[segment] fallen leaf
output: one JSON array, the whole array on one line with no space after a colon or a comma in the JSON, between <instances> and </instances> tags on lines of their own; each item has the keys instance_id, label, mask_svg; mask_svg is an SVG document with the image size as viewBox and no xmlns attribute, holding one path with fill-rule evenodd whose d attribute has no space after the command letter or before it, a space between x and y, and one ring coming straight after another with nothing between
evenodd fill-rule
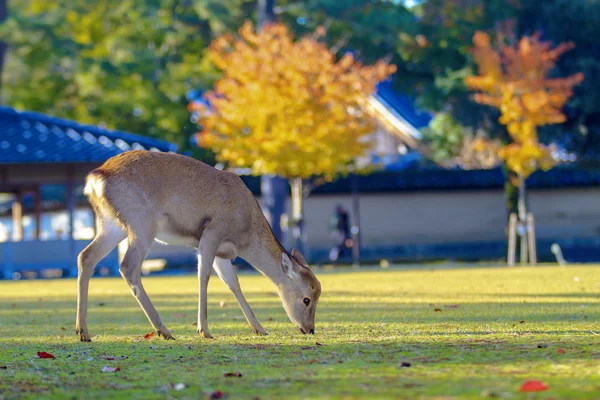
<instances>
[{"instance_id":1,"label":"fallen leaf","mask_svg":"<svg viewBox=\"0 0 600 400\"><path fill-rule=\"evenodd\" d=\"M435 307L434 312L440 312L443 311L439 308L436 308Z\"/></svg>"},{"instance_id":2,"label":"fallen leaf","mask_svg":"<svg viewBox=\"0 0 600 400\"><path fill-rule=\"evenodd\" d=\"M547 348L548 346L547 344L541 343L543 344L538 344L537 348Z\"/></svg>"},{"instance_id":3,"label":"fallen leaf","mask_svg":"<svg viewBox=\"0 0 600 400\"><path fill-rule=\"evenodd\" d=\"M106 303L102 302L101 302L97 304L99 305L97 306L102 307L106 305Z\"/></svg>"},{"instance_id":4,"label":"fallen leaf","mask_svg":"<svg viewBox=\"0 0 600 400\"><path fill-rule=\"evenodd\" d=\"M322 346L322 344L318 342L315 342L315 345L320 346Z\"/></svg>"},{"instance_id":5,"label":"fallen leaf","mask_svg":"<svg viewBox=\"0 0 600 400\"><path fill-rule=\"evenodd\" d=\"M182 318L186 317L187 314L179 313L175 313L174 316L176 318Z\"/></svg>"},{"instance_id":6,"label":"fallen leaf","mask_svg":"<svg viewBox=\"0 0 600 400\"><path fill-rule=\"evenodd\" d=\"M101 372L105 373L108 372L115 372L120 371L120 367L119 366L115 367L112 367L106 366L102 368Z\"/></svg>"},{"instance_id":7,"label":"fallen leaf","mask_svg":"<svg viewBox=\"0 0 600 400\"><path fill-rule=\"evenodd\" d=\"M0 369L6 370L8 367L6 366L0 366Z\"/></svg>"},{"instance_id":8,"label":"fallen leaf","mask_svg":"<svg viewBox=\"0 0 600 400\"><path fill-rule=\"evenodd\" d=\"M118 360L123 360L128 358L128 356L122 356L118 357L114 356L103 356L101 357L105 360L111 361Z\"/></svg>"},{"instance_id":9,"label":"fallen leaf","mask_svg":"<svg viewBox=\"0 0 600 400\"><path fill-rule=\"evenodd\" d=\"M566 352L564 349L560 348L557 350L558 355L559 354L565 354Z\"/></svg>"},{"instance_id":10,"label":"fallen leaf","mask_svg":"<svg viewBox=\"0 0 600 400\"><path fill-rule=\"evenodd\" d=\"M535 381L531 380L533 381L528 381L524 382L520 389L520 392L538 392L547 390L549 387L542 382L540 381Z\"/></svg>"},{"instance_id":11,"label":"fallen leaf","mask_svg":"<svg viewBox=\"0 0 600 400\"><path fill-rule=\"evenodd\" d=\"M411 363L407 362L402 362L400 366L403 367L411 367Z\"/></svg>"},{"instance_id":12,"label":"fallen leaf","mask_svg":"<svg viewBox=\"0 0 600 400\"><path fill-rule=\"evenodd\" d=\"M258 344L254 346L256 349L260 349L261 350L266 348L266 346L262 344Z\"/></svg>"},{"instance_id":13,"label":"fallen leaf","mask_svg":"<svg viewBox=\"0 0 600 400\"><path fill-rule=\"evenodd\" d=\"M457 308L460 306L457 304L453 304L451 305L445 305L446 308L453 309Z\"/></svg>"},{"instance_id":14,"label":"fallen leaf","mask_svg":"<svg viewBox=\"0 0 600 400\"><path fill-rule=\"evenodd\" d=\"M181 391L185 389L186 387L187 386L183 383L176 383L171 385L174 390L177 391Z\"/></svg>"},{"instance_id":15,"label":"fallen leaf","mask_svg":"<svg viewBox=\"0 0 600 400\"><path fill-rule=\"evenodd\" d=\"M192 323L192 326L197 326L197 322L193 322L195 323Z\"/></svg>"},{"instance_id":16,"label":"fallen leaf","mask_svg":"<svg viewBox=\"0 0 600 400\"><path fill-rule=\"evenodd\" d=\"M224 396L224 394L221 390L213 392L210 396L210 399L222 399Z\"/></svg>"},{"instance_id":17,"label":"fallen leaf","mask_svg":"<svg viewBox=\"0 0 600 400\"><path fill-rule=\"evenodd\" d=\"M525 323L525 320L522 320L518 323L522 324Z\"/></svg>"},{"instance_id":18,"label":"fallen leaf","mask_svg":"<svg viewBox=\"0 0 600 400\"><path fill-rule=\"evenodd\" d=\"M43 359L54 359L57 358L53 355L49 353L45 352L37 352L37 357Z\"/></svg>"},{"instance_id":19,"label":"fallen leaf","mask_svg":"<svg viewBox=\"0 0 600 400\"><path fill-rule=\"evenodd\" d=\"M152 333L149 333L145 335L144 334L144 339L150 339L154 336L154 332L150 332Z\"/></svg>"},{"instance_id":20,"label":"fallen leaf","mask_svg":"<svg viewBox=\"0 0 600 400\"><path fill-rule=\"evenodd\" d=\"M240 372L236 372L234 373L226 373L225 372L224 377L242 377L242 374Z\"/></svg>"},{"instance_id":21,"label":"fallen leaf","mask_svg":"<svg viewBox=\"0 0 600 400\"><path fill-rule=\"evenodd\" d=\"M64 327L59 328L63 331L66 331L66 328Z\"/></svg>"},{"instance_id":22,"label":"fallen leaf","mask_svg":"<svg viewBox=\"0 0 600 400\"><path fill-rule=\"evenodd\" d=\"M219 308L224 308L226 305L224 301L221 301L219 305L221 307Z\"/></svg>"}]
</instances>

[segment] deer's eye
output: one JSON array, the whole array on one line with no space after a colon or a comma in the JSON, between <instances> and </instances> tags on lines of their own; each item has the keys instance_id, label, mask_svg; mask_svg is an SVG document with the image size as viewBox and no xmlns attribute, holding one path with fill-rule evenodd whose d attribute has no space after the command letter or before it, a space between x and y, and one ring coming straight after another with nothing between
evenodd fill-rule
<instances>
[{"instance_id":1,"label":"deer's eye","mask_svg":"<svg viewBox=\"0 0 600 400\"><path fill-rule=\"evenodd\" d=\"M309 306L310 304L310 300L309 298L305 298L304 297L303 302L306 306Z\"/></svg>"}]
</instances>

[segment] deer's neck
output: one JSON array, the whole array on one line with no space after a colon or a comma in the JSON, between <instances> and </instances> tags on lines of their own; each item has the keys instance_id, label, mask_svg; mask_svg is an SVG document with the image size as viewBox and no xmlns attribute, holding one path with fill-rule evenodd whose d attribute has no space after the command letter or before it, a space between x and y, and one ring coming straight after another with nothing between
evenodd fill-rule
<instances>
[{"instance_id":1,"label":"deer's neck","mask_svg":"<svg viewBox=\"0 0 600 400\"><path fill-rule=\"evenodd\" d=\"M282 253L285 251L281 245L272 233L270 229L264 230L253 238L252 242L244 252L239 255L247 261L260 272L267 277L278 286L287 276L283 271L282 262Z\"/></svg>"}]
</instances>

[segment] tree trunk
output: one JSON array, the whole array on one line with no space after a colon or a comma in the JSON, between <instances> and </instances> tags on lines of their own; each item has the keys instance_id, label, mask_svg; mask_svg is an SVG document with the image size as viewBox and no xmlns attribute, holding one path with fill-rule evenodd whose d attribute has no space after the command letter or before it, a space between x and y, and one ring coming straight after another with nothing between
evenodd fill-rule
<instances>
[{"instance_id":1,"label":"tree trunk","mask_svg":"<svg viewBox=\"0 0 600 400\"><path fill-rule=\"evenodd\" d=\"M265 215L277 239L282 243L284 243L283 233L281 226L281 217L285 210L285 201L287 197L287 184L286 180L278 176L272 175L261 175L261 190L263 205L266 209Z\"/></svg>"},{"instance_id":2,"label":"tree trunk","mask_svg":"<svg viewBox=\"0 0 600 400\"><path fill-rule=\"evenodd\" d=\"M303 182L301 178L294 178L290 180L292 203L292 232L295 245L294 245L301 253L305 253L305 238L303 226Z\"/></svg>"},{"instance_id":3,"label":"tree trunk","mask_svg":"<svg viewBox=\"0 0 600 400\"><path fill-rule=\"evenodd\" d=\"M280 222L285 209L285 201L287 197L287 188L286 181L281 177L274 175L261 175L261 188L263 203L267 210L266 217L277 239L283 244L284 240ZM258 10L257 21L258 29L260 29L266 24L274 21L274 0L258 0Z\"/></svg>"},{"instance_id":4,"label":"tree trunk","mask_svg":"<svg viewBox=\"0 0 600 400\"><path fill-rule=\"evenodd\" d=\"M258 0L258 11L257 24L260 30L266 23L274 22L275 18L274 11L274 0Z\"/></svg>"},{"instance_id":5,"label":"tree trunk","mask_svg":"<svg viewBox=\"0 0 600 400\"><path fill-rule=\"evenodd\" d=\"M520 175L519 178L520 182L519 187L518 212L519 222L519 231L521 238L520 260L521 264L526 264L528 261L528 256L529 252L528 245L527 218L526 197L526 191L525 180Z\"/></svg>"},{"instance_id":6,"label":"tree trunk","mask_svg":"<svg viewBox=\"0 0 600 400\"><path fill-rule=\"evenodd\" d=\"M4 104L2 95L3 83L3 72L4 68L5 58L7 47L6 43L0 40L0 105ZM6 20L8 14L7 5L7 0L0 0L0 25Z\"/></svg>"}]
</instances>

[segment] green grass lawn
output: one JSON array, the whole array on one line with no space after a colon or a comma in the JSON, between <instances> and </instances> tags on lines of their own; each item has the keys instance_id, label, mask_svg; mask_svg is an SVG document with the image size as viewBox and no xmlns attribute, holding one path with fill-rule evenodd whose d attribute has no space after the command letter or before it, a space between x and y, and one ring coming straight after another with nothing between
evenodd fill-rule
<instances>
[{"instance_id":1,"label":"green grass lawn","mask_svg":"<svg viewBox=\"0 0 600 400\"><path fill-rule=\"evenodd\" d=\"M215 275L209 286L209 324L214 340L205 340L196 335L197 285L195 277L145 277L145 286L164 322L178 340L143 339L152 329L122 278L92 278L88 321L93 343L81 343L75 334L76 280L0 282L0 399L27 398L125 398L129 399L208 398L218 390L228 399L309 398L433 398L600 399L600 266L404 270L392 269L318 274L322 287L315 335L302 336L286 317L273 285L261 275L242 275L241 285L255 313L270 334L264 338L253 335L233 297ZM520 386L527 380L541 380L550 388L540 393L519 393ZM57 359L37 359L38 350L52 353ZM117 372L101 372L106 367L120 367ZM120 360L105 360L106 356L128 357ZM225 377L229 373L241 373L242 377Z\"/></svg>"}]
</instances>

